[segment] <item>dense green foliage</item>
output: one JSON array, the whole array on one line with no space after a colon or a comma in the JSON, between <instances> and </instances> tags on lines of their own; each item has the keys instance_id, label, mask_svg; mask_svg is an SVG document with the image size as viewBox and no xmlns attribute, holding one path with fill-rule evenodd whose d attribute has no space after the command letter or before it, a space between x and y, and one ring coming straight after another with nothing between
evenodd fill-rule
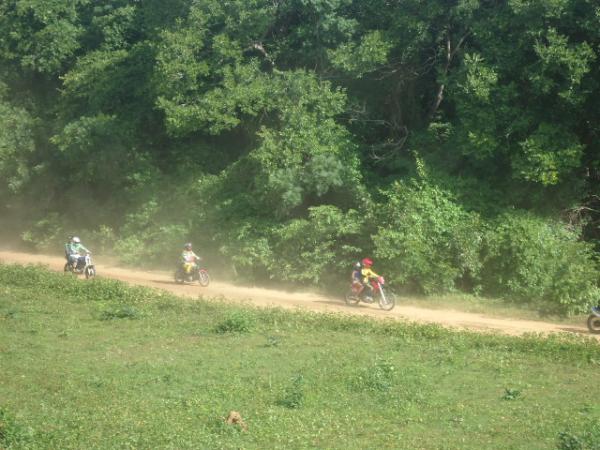
<instances>
[{"instance_id":1,"label":"dense green foliage","mask_svg":"<svg viewBox=\"0 0 600 450\"><path fill-rule=\"evenodd\" d=\"M0 266L0 446L7 449L134 448L138 449L247 448L440 448L505 448L597 449L600 438L600 406L595 398L600 351L597 341L575 335L514 337L450 331L436 326L372 320L355 317L243 307L212 300L184 300L162 292L101 279L84 282L34 266ZM240 411L248 430L224 424L229 410Z\"/></svg>"},{"instance_id":2,"label":"dense green foliage","mask_svg":"<svg viewBox=\"0 0 600 450\"><path fill-rule=\"evenodd\" d=\"M600 10L595 0L432 0L425 3L414 0L181 0L165 1L101 0L1 0L0 5L0 215L2 228L42 249L58 248L67 233L81 234L94 248L115 249L127 262L170 262L183 241L192 239L210 262L243 279L332 286L347 278L349 263L365 254L377 257L377 269L408 289L429 293L463 290L535 302L565 313L582 310L598 300L600 213Z\"/></svg>"}]
</instances>

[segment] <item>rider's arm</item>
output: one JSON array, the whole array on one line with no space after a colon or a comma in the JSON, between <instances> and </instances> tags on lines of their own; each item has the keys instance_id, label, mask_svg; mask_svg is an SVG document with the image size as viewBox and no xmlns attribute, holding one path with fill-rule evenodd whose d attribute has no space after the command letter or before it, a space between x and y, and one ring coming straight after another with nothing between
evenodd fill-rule
<instances>
[{"instance_id":1,"label":"rider's arm","mask_svg":"<svg viewBox=\"0 0 600 450\"><path fill-rule=\"evenodd\" d=\"M72 252L73 253L81 254L82 252L89 253L89 251L83 244L79 243L75 245L71 246Z\"/></svg>"}]
</instances>

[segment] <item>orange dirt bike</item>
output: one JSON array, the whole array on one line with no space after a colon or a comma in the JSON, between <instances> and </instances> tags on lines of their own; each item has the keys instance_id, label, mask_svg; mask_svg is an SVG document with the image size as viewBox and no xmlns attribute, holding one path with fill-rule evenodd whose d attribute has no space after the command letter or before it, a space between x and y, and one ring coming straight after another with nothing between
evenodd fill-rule
<instances>
[{"instance_id":1,"label":"orange dirt bike","mask_svg":"<svg viewBox=\"0 0 600 450\"><path fill-rule=\"evenodd\" d=\"M396 301L396 296L392 291L384 290L385 282L384 277L380 276L376 279L369 280L373 288L372 292L368 292L368 289L363 287L360 283L353 283L350 289L345 296L345 300L348 305L355 306L360 302L369 303L377 302L382 310L388 311L394 308Z\"/></svg>"},{"instance_id":2,"label":"orange dirt bike","mask_svg":"<svg viewBox=\"0 0 600 450\"><path fill-rule=\"evenodd\" d=\"M74 264L68 261L65 264L64 269L65 273L69 272L77 275L84 274L87 280L96 276L96 270L91 258L91 253L87 252L84 256L80 257L78 261ZM67 259L68 260L68 255L66 255Z\"/></svg>"},{"instance_id":3,"label":"orange dirt bike","mask_svg":"<svg viewBox=\"0 0 600 450\"><path fill-rule=\"evenodd\" d=\"M210 279L207 269L203 267L198 264L199 261L196 261L196 265L192 269L190 273L186 272L182 263L178 263L177 267L174 274L174 279L176 283L181 284L188 282L189 283L197 281L200 285L204 287L208 286Z\"/></svg>"},{"instance_id":4,"label":"orange dirt bike","mask_svg":"<svg viewBox=\"0 0 600 450\"><path fill-rule=\"evenodd\" d=\"M592 308L592 314L590 314L587 320L587 326L591 333L596 334L600 334L600 307L594 307L596 308Z\"/></svg>"}]
</instances>

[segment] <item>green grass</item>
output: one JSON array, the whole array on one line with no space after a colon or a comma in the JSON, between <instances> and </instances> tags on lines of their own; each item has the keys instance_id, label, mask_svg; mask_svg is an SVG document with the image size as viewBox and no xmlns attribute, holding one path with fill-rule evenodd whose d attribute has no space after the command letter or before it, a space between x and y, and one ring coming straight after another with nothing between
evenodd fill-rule
<instances>
[{"instance_id":1,"label":"green grass","mask_svg":"<svg viewBox=\"0 0 600 450\"><path fill-rule=\"evenodd\" d=\"M173 449L199 448L248 449L306 448L507 449L600 449L600 404L596 401L600 369L599 342L579 337L509 337L450 331L437 327L365 320L353 317L244 308L206 300L188 301L157 291L129 286L110 280L79 281L38 267L0 266L0 448ZM239 411L248 426L247 432L223 422L229 410Z\"/></svg>"}]
</instances>

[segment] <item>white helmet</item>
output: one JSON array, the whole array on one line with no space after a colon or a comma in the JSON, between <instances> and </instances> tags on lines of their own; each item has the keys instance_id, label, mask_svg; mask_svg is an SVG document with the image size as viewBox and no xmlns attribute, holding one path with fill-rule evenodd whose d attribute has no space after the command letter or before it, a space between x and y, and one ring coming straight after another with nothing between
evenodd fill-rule
<instances>
[{"instance_id":1,"label":"white helmet","mask_svg":"<svg viewBox=\"0 0 600 450\"><path fill-rule=\"evenodd\" d=\"M79 237L75 236L72 239L73 242L76 243L80 243L81 241Z\"/></svg>"}]
</instances>

